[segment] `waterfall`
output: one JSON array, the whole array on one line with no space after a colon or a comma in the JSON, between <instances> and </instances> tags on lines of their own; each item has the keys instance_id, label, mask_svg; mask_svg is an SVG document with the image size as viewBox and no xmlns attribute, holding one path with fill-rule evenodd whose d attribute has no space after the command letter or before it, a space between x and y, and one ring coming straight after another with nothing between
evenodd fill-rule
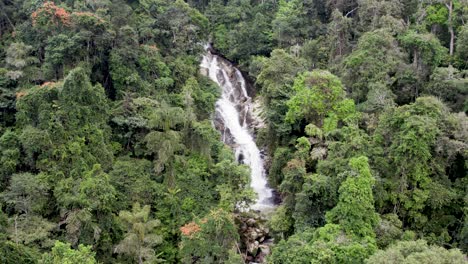
<instances>
[{"instance_id":1,"label":"waterfall","mask_svg":"<svg viewBox=\"0 0 468 264\"><path fill-rule=\"evenodd\" d=\"M219 124L215 126L222 134L223 141L233 147L237 161L247 165L251 168L251 187L257 194L257 198L256 202L251 208L255 210L263 211L273 207L273 195L272 191L268 186L264 166L264 162L260 151L256 144L252 133L249 129L249 125L256 119L252 113L253 103L247 92L245 80L239 70L226 60L216 55L212 54L208 51L201 62L202 73L206 75L220 86L222 90L222 95L216 103L216 114L215 121Z\"/></svg>"}]
</instances>

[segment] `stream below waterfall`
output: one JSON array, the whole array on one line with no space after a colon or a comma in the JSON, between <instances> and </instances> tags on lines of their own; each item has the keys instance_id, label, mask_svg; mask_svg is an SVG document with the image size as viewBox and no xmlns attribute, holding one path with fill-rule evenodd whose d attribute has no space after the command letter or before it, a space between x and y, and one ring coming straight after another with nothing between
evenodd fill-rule
<instances>
[{"instance_id":1,"label":"stream below waterfall","mask_svg":"<svg viewBox=\"0 0 468 264\"><path fill-rule=\"evenodd\" d=\"M216 103L216 112L215 121L219 124L215 127L222 133L223 142L231 146L234 150L237 161L249 166L251 170L251 175L250 184L252 188L257 194L257 199L250 209L261 211L268 211L274 207L273 197L273 193L272 189L268 187L263 157L255 141L253 129L250 127L252 123L258 121L253 113L253 99L247 94L246 82L240 71L236 68L228 61L207 51L200 66L204 74L219 85L222 90L221 96Z\"/></svg>"}]
</instances>

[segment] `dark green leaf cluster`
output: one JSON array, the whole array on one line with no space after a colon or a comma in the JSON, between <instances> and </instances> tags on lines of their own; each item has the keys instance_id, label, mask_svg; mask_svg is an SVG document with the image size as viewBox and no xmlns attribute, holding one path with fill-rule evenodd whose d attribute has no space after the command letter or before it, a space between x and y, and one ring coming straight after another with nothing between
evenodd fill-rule
<instances>
[{"instance_id":1,"label":"dark green leaf cluster","mask_svg":"<svg viewBox=\"0 0 468 264\"><path fill-rule=\"evenodd\" d=\"M280 241L274 248L270 261L274 263L364 263L378 248L382 250L401 241L422 239L432 247L458 248L467 253L467 214L466 210L467 158L466 106L467 102L466 25L468 3L461 0L425 1L371 0L347 1L291 1L275 2L275 13L269 28L271 35L271 53L266 56L252 51L248 60L227 53L219 40L220 48L231 59L239 61L255 82L266 125L260 132L259 142L268 148L271 157L268 168L270 184L279 191L282 202L271 219L270 225ZM411 258L408 263L450 262L441 249L441 260L427 261L433 256ZM367 157L368 170L357 169L354 158ZM357 180L361 174L371 175L372 180L358 184ZM219 27L230 28L241 23L227 20ZM214 44L216 49L219 35L214 34ZM263 1L257 7L271 3ZM230 50L240 46L232 44ZM387 258L380 256L371 260Z\"/></svg>"},{"instance_id":2,"label":"dark green leaf cluster","mask_svg":"<svg viewBox=\"0 0 468 264\"><path fill-rule=\"evenodd\" d=\"M238 244L239 236L232 214L238 207L248 206L254 196L249 186L248 167L237 164L230 149L220 142L220 135L211 124L219 87L198 72L204 44L211 43L212 49L238 65L250 83L249 90L259 104L264 125L258 129L257 140L268 152L266 162L270 185L277 190L282 201L271 217L269 225L276 240L268 261L277 263L465 263L468 246L468 138L466 113L468 109L468 6L467 0L290 0L270 1L225 0L199 1L165 0L63 1L2 0L0 4L0 263L7 263L213 263L234 263L243 261Z\"/></svg>"},{"instance_id":3,"label":"dark green leaf cluster","mask_svg":"<svg viewBox=\"0 0 468 264\"><path fill-rule=\"evenodd\" d=\"M141 2L127 1L1 1L0 6L0 238L1 263L153 263L164 260L170 264L189 260L192 253L183 250L181 226L216 212L229 222L230 232L213 252L220 258L232 251L239 236L231 218L236 205L248 206L253 197L249 184L249 170L235 161L232 151L220 141L221 137L211 124L216 101L220 94L219 87L200 74L198 69L204 43L208 41L209 20L200 11L183 1L146 0ZM220 229L210 230L210 225L218 223L217 218L205 226L206 235L196 243L210 243Z\"/></svg>"}]
</instances>

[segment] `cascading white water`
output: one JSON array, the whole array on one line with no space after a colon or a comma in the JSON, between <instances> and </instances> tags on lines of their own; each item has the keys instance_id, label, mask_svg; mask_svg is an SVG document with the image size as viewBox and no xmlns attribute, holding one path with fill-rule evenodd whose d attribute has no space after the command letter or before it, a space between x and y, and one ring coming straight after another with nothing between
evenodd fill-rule
<instances>
[{"instance_id":1,"label":"cascading white water","mask_svg":"<svg viewBox=\"0 0 468 264\"><path fill-rule=\"evenodd\" d=\"M226 60L209 52L203 58L201 65L205 74L222 88L222 93L221 97L216 104L216 114L224 126L223 133L223 141L227 144L229 136L234 148L237 160L247 165L251 168L251 186L258 196L256 202L251 208L255 210L263 211L273 207L273 195L272 190L268 187L265 172L263 160L260 152L249 129L248 117L252 117L252 99L248 95L245 80L239 70Z\"/></svg>"}]
</instances>

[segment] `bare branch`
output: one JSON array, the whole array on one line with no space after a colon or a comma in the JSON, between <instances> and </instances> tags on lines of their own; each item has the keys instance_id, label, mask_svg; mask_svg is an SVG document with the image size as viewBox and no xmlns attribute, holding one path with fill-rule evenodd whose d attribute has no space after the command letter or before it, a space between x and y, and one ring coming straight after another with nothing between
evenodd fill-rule
<instances>
[{"instance_id":1,"label":"bare branch","mask_svg":"<svg viewBox=\"0 0 468 264\"><path fill-rule=\"evenodd\" d=\"M360 7L357 7L353 9L347 13L346 13L345 17L347 17L359 8Z\"/></svg>"}]
</instances>

